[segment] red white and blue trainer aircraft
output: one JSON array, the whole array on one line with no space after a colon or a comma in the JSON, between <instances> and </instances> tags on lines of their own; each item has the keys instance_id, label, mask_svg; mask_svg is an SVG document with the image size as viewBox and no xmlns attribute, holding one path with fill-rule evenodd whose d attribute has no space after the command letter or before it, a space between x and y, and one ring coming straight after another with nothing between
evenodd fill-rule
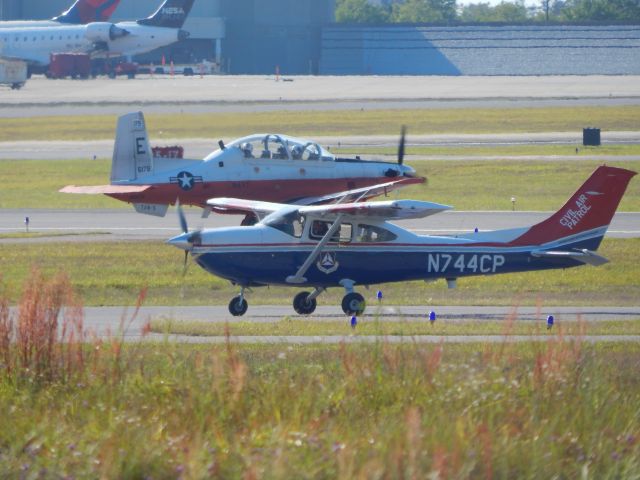
<instances>
[{"instance_id":1,"label":"red white and blue trainer aircraft","mask_svg":"<svg viewBox=\"0 0 640 480\"><path fill-rule=\"evenodd\" d=\"M246 287L276 285L313 288L312 292L301 292L294 297L293 306L298 314L310 314L315 310L317 297L329 287L343 287L346 292L342 304L343 311L349 315L362 313L365 308L364 298L353 288L388 282L446 279L452 289L459 277L575 267L586 264L597 266L606 263L606 259L596 253L629 182L636 172L601 165L560 210L542 222L531 227L451 236L421 236L394 225L386 220L426 217L451 208L445 205L410 200L344 203L316 206L296 206L223 198L208 200L211 207L255 214L261 219L255 226L222 228L189 232L180 208L181 225L184 233L167 242L190 254L202 268L241 287L241 293L230 302L229 309L234 316L244 315L248 307L244 294Z\"/></svg>"},{"instance_id":2,"label":"red white and blue trainer aircraft","mask_svg":"<svg viewBox=\"0 0 640 480\"><path fill-rule=\"evenodd\" d=\"M374 189L378 195L400 187L424 182L425 178L417 177L414 169L404 164L405 140L404 128L400 141L397 163L362 160L358 158L339 158L314 142L276 134L257 134L236 140L226 145L220 140L218 149L202 160L193 160L153 157L150 147L143 114L139 112L119 117L112 163L111 185L95 186L69 186L62 189L62 193L91 194L104 194L122 201L132 203L138 212L163 217L176 199L182 204L198 206L205 209L205 216L217 207L206 204L211 197L229 197L263 201L307 205L318 203L326 195L383 184L387 186L386 190ZM359 200L371 198L369 193Z\"/></svg>"}]
</instances>

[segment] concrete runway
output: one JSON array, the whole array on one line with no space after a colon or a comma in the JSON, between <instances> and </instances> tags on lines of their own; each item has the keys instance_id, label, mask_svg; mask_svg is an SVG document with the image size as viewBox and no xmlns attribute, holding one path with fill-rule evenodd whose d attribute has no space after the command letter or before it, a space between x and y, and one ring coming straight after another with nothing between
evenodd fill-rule
<instances>
[{"instance_id":1,"label":"concrete runway","mask_svg":"<svg viewBox=\"0 0 640 480\"><path fill-rule=\"evenodd\" d=\"M434 159L461 160L494 160L498 159L531 160L590 160L611 161L640 160L640 155L623 156L611 155L520 156L457 156L443 155L435 156L411 155L411 147L447 147L458 146L473 147L531 145L572 145L580 147L582 143L582 132L570 132L521 133L513 134L455 134L409 135L407 162ZM18 160L22 159L53 160L111 158L114 147L114 139L86 141L30 141L0 142L0 160ZM353 149L371 147L397 147L398 135L367 135L369 136L314 137L312 140L332 150L338 147ZM181 145L185 147L186 158L202 159L217 148L218 139L170 139L156 140L150 138L152 145ZM627 131L617 132L610 131L602 133L602 144L640 144L640 132ZM395 161L395 156L375 155L361 155L369 159L383 159ZM222 138L227 143L234 139Z\"/></svg>"},{"instance_id":2,"label":"concrete runway","mask_svg":"<svg viewBox=\"0 0 640 480\"><path fill-rule=\"evenodd\" d=\"M231 316L225 306L197 307L143 307L134 319L132 307L85 307L84 325L86 330L92 332L99 338L120 335L127 341L134 342L142 339L156 341L166 340L183 343L225 343L225 337L200 337L181 335L142 334L143 328L149 321L167 319L178 321L235 322L242 321L262 323L277 322L286 316L295 320L309 319L315 322L348 321L338 306L320 306L314 315L307 317L295 315L291 306L250 306L248 314L240 319ZM554 336L562 322L588 321L635 320L640 318L640 307L559 307L545 306L538 311L535 307L522 307L517 310L517 321L538 322L543 332L547 315L555 315L556 327L552 333L535 336L514 336L506 338L500 335L478 336L391 336L387 337L365 336L259 336L231 337L235 343L261 343L265 344L294 343L306 344L371 343L383 340L392 343L472 343L481 342L496 343L505 342L545 341ZM442 306L420 307L400 307L370 306L366 314L360 318L359 322L370 322L378 320L386 322L427 322L427 312L432 310L438 313L438 322L446 322L503 320L513 315L513 307L448 307ZM640 341L640 336L589 336L585 341L600 342L610 341L635 342Z\"/></svg>"},{"instance_id":3,"label":"concrete runway","mask_svg":"<svg viewBox=\"0 0 640 480\"><path fill-rule=\"evenodd\" d=\"M169 211L166 217L160 218L137 214L132 210L67 210L27 209L23 210L7 209L0 211L0 234L20 233L25 231L24 217L30 217L30 232L57 234L84 234L30 239L3 239L0 243L46 242L69 242L142 240L163 241L179 233L178 221L173 208ZM448 211L432 217L396 222L401 226L422 234L454 234L472 232L476 227L481 231L522 227L532 225L547 218L552 212L486 212ZM606 236L613 238L640 238L640 212L617 212ZM202 219L200 209L188 209L187 213L188 223L191 229L208 228L239 225L242 217L223 215L213 215L207 219Z\"/></svg>"},{"instance_id":4,"label":"concrete runway","mask_svg":"<svg viewBox=\"0 0 640 480\"><path fill-rule=\"evenodd\" d=\"M502 107L574 105L640 105L640 76L612 76L474 77L400 76L394 77L360 76L320 77L310 76L286 77L287 81L276 82L274 76L257 76L161 77L140 76L134 80L120 79L99 79L83 81L61 80L48 80L43 77L33 77L21 91L0 90L0 116L17 117L42 115L105 114L117 114L137 109L144 109L156 113L200 113L220 111L275 111L287 109L318 109L403 108Z\"/></svg>"}]
</instances>

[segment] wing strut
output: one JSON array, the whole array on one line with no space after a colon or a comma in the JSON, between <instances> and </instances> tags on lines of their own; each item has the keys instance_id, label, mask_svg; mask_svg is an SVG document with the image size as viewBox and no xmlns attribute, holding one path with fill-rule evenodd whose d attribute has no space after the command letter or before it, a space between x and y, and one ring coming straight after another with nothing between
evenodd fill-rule
<instances>
[{"instance_id":1,"label":"wing strut","mask_svg":"<svg viewBox=\"0 0 640 480\"><path fill-rule=\"evenodd\" d=\"M336 232L340 225L344 214L339 214L332 225L301 267L298 270L295 275L287 277L285 282L292 284L301 284L306 283L307 279L303 276L320 254L322 250Z\"/></svg>"}]
</instances>

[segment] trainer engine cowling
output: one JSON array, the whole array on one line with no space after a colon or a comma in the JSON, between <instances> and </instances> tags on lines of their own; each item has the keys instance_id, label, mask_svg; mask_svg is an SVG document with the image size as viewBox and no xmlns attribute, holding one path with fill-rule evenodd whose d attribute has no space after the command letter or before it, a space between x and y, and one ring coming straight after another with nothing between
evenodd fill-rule
<instances>
[{"instance_id":1,"label":"trainer engine cowling","mask_svg":"<svg viewBox=\"0 0 640 480\"><path fill-rule=\"evenodd\" d=\"M112 41L116 39L121 38L129 34L127 30L118 27L114 24L106 22L95 22L87 25L85 35L88 40L95 43Z\"/></svg>"}]
</instances>

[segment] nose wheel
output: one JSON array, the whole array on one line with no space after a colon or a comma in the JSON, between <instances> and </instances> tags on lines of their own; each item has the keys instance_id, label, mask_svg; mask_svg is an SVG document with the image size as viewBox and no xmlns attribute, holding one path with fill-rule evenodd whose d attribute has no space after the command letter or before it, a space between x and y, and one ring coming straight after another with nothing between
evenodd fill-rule
<instances>
[{"instance_id":1,"label":"nose wheel","mask_svg":"<svg viewBox=\"0 0 640 480\"><path fill-rule=\"evenodd\" d=\"M232 316L238 317L243 316L247 311L248 307L248 303L245 299L243 293L233 298L230 302L228 307L230 312Z\"/></svg>"},{"instance_id":2,"label":"nose wheel","mask_svg":"<svg viewBox=\"0 0 640 480\"><path fill-rule=\"evenodd\" d=\"M366 304L365 300L363 296L356 292L351 292L344 296L342 303L342 308L344 313L348 315L354 315L358 316L362 314L365 310Z\"/></svg>"}]
</instances>

